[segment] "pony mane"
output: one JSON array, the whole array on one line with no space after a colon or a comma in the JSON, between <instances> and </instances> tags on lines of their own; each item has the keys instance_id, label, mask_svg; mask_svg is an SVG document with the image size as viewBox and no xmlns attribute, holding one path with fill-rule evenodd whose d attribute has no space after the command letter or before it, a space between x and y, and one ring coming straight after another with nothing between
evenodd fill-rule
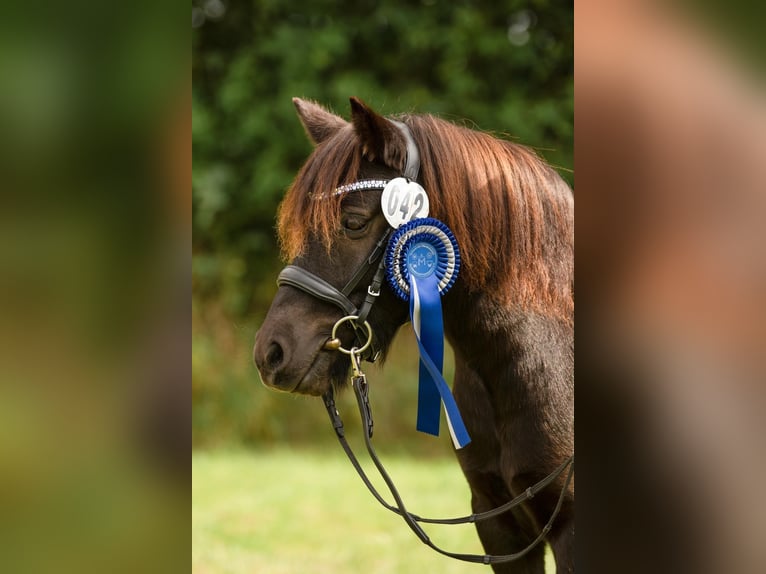
<instances>
[{"instance_id":1,"label":"pony mane","mask_svg":"<svg viewBox=\"0 0 766 574\"><path fill-rule=\"evenodd\" d=\"M442 220L451 228L460 246L462 264L459 278L470 291L481 292L507 304L573 319L573 199L571 190L559 175L528 148L427 115L402 115L395 118L409 126L421 154L420 180L429 196L430 216ZM334 197L329 193L339 185L356 181L362 164L362 153L353 126L347 125L318 146L299 172L279 208L278 230L283 256L290 260L299 255L313 234L329 249L338 233L341 197ZM321 201L311 195L320 193L328 194Z\"/></svg>"}]
</instances>

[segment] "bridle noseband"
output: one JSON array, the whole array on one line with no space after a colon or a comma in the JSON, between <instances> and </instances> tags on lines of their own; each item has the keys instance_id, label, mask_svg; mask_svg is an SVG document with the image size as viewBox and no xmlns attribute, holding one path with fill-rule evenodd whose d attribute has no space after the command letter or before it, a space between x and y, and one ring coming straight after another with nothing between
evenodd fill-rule
<instances>
[{"instance_id":1,"label":"bridle noseband","mask_svg":"<svg viewBox=\"0 0 766 574\"><path fill-rule=\"evenodd\" d=\"M278 286L287 285L298 289L321 300L335 305L343 311L345 317L352 316L356 319L349 322L353 328L359 349L366 336L363 327L378 296L384 279L383 253L391 233L390 228L383 235L376 244L369 256L365 259L342 289L338 289L320 277L300 267L293 265L286 266L280 273L277 279ZM348 298L361 281L377 264L376 270L372 280L368 286L366 297L359 308ZM370 362L375 362L379 357L381 352L379 343L374 335L371 342L362 354L362 358Z\"/></svg>"},{"instance_id":2,"label":"bridle noseband","mask_svg":"<svg viewBox=\"0 0 766 574\"><path fill-rule=\"evenodd\" d=\"M421 517L408 511L398 491L372 445L373 421L369 398L369 387L361 367L362 359L373 363L380 355L380 346L367 320L372 307L379 296L385 273L385 262L383 255L393 230L389 228L378 241L368 257L362 262L342 289L337 288L318 276L296 265L288 265L278 274L277 285L296 288L316 298L339 307L345 315L333 326L331 341L326 342L325 349L339 351L350 356L352 375L351 380L363 425L366 450L395 501L394 505L388 503L373 485L346 440L344 426L336 407L333 386L322 398L339 442L351 463L370 492L382 506L400 516L422 542L440 554L463 561L486 564L498 564L520 559L545 539L562 507L564 499L574 471L574 455L570 456L547 476L505 504L488 511L455 518L437 519ZM456 525L483 521L505 513L529 500L556 480L568 467L568 471L555 507L548 521L534 540L525 548L515 553L506 555L487 555L455 553L440 548L431 540L419 524L423 523ZM393 122L401 131L407 143L407 164L403 175L410 180L416 180L419 172L419 153L408 127L400 122ZM363 190L384 190L387 180L366 180L339 187L334 193L338 194ZM358 308L349 297L374 267L375 271L362 304ZM337 336L338 327L347 322L353 327L356 344L348 349L343 347Z\"/></svg>"}]
</instances>

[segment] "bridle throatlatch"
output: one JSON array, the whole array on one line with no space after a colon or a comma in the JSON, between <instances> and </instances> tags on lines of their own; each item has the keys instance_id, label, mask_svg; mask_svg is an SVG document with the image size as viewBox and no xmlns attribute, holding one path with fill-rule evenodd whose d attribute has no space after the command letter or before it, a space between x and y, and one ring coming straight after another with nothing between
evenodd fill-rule
<instances>
[{"instance_id":1,"label":"bridle throatlatch","mask_svg":"<svg viewBox=\"0 0 766 574\"><path fill-rule=\"evenodd\" d=\"M288 264L279 275L276 283L293 287L340 308L344 315L333 327L331 338L323 348L349 354L352 374L351 381L363 425L365 446L370 457L393 497L395 504L389 504L372 484L346 440L344 427L335 403L332 387L322 398L340 444L365 485L382 506L400 516L424 544L443 555L468 562L496 564L519 559L544 540L561 508L574 471L574 456L570 457L546 477L507 503L489 511L456 518L440 519L423 518L407 510L395 485L378 457L372 444L373 422L369 398L369 387L361 367L362 360L374 362L380 354L379 345L367 319L386 278L395 294L409 304L410 315L420 354L417 430L439 436L440 405L444 405L448 425L455 448L463 448L471 441L449 387L442 375L443 357L443 326L441 298L454 284L460 268L460 253L454 235L443 222L428 217L429 203L425 190L416 182L420 163L418 149L408 127L400 122L392 122L400 129L407 143L407 161L403 176L388 180L363 180L338 187L332 195L364 191L381 191L381 209L390 226L343 288L338 289L325 280L298 266ZM454 553L441 549L430 540L419 523L446 524L463 524L481 521L503 514L522 504L555 481L568 468L568 472L555 507L548 522L534 540L521 551L507 555L486 555ZM374 267L375 271L362 304L358 307L348 298ZM350 348L343 348L337 332L346 322L354 329L354 345Z\"/></svg>"}]
</instances>

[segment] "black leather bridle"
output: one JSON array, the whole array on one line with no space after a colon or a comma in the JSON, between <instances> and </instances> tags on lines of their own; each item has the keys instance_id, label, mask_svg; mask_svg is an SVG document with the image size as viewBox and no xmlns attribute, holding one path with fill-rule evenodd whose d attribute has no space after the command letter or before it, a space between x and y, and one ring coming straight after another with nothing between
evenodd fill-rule
<instances>
[{"instance_id":1,"label":"black leather bridle","mask_svg":"<svg viewBox=\"0 0 766 574\"><path fill-rule=\"evenodd\" d=\"M343 310L346 316L357 317L351 323L360 348L364 339L363 328L372 307L379 296L385 273L383 257L387 244L393 230L390 227L378 241L369 256L365 259L342 289L338 289L320 277L298 266L288 265L281 271L277 279L278 286L287 285L303 291L323 301L334 304ZM400 131L406 142L406 162L402 176L413 181L417 180L420 169L420 158L417 145L407 125L398 121L391 121ZM361 190L383 190L389 180L369 180L340 187L335 191L336 195ZM365 299L359 308L349 299L350 294L355 290L359 283L376 264L377 269L368 287ZM370 362L375 362L380 356L379 344L374 335L371 343L362 354L362 358Z\"/></svg>"},{"instance_id":2,"label":"black leather bridle","mask_svg":"<svg viewBox=\"0 0 766 574\"><path fill-rule=\"evenodd\" d=\"M379 240L369 255L362 263L342 289L338 289L320 277L300 267L293 265L286 266L280 273L277 280L279 286L287 285L298 289L323 301L336 305L348 316L356 317L350 323L354 330L358 347L361 348L364 340L364 325L375 302L379 296L385 272L383 255L392 230L388 229ZM354 291L360 282L377 264L376 270L372 280L367 289L367 293L363 302L359 308L349 299L350 294ZM371 343L365 350L362 358L374 363L380 355L379 343L374 336Z\"/></svg>"},{"instance_id":3,"label":"black leather bridle","mask_svg":"<svg viewBox=\"0 0 766 574\"><path fill-rule=\"evenodd\" d=\"M385 273L384 253L393 229L388 229L342 289L337 288L318 276L298 266L288 265L279 273L277 285L294 287L318 299L336 305L345 314L335 325L332 338L324 347L329 350L338 350L349 355L353 374L351 380L363 425L366 450L395 501L395 505L389 504L372 484L346 440L344 426L336 406L332 387L322 398L339 442L351 463L370 492L382 506L400 516L422 542L440 554L463 561L491 565L520 559L545 539L561 509L574 469L574 455L570 456L547 476L505 504L488 511L455 518L424 518L408 511L394 483L379 458L372 444L373 422L366 377L361 368L361 359L374 362L380 354L379 344L367 320L372 307L379 296ZM568 472L551 516L536 538L520 551L506 555L468 554L446 551L435 544L421 527L421 523L453 525L480 522L508 512L529 500L556 480L568 468ZM403 176L416 181L419 171L419 154L409 129L402 122L394 122L401 131L407 143L407 164ZM355 346L345 350L335 335L338 326L348 321L354 329ZM348 297L377 264L363 303L358 308ZM340 192L360 190L382 190L387 182L375 180L343 187Z\"/></svg>"}]
</instances>

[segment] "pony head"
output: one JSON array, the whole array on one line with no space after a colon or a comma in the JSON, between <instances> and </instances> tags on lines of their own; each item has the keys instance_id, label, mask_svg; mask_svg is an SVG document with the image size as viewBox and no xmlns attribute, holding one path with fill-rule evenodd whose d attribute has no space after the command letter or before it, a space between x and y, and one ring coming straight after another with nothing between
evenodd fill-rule
<instances>
[{"instance_id":1,"label":"pony head","mask_svg":"<svg viewBox=\"0 0 766 574\"><path fill-rule=\"evenodd\" d=\"M404 175L408 158L408 136L397 123L405 124L420 154L419 182L428 194L430 216L441 220L453 231L462 255L460 277L444 300L445 322L451 306L461 328L470 317L475 299L491 300L502 309L530 311L569 318L572 314L572 269L573 203L571 191L558 174L526 147L426 115L401 115L389 119L378 114L358 98L351 98L351 121L347 121L316 104L297 98L293 100L306 133L315 147L289 189L278 211L278 232L284 258L340 290L357 271L390 227L381 210L381 190L337 192L338 188L362 180L389 180ZM324 347L337 320L343 315L339 308L292 286L281 285L255 341L254 358L264 384L277 390L322 396L332 384L342 385L350 364L346 356ZM384 354L399 327L408 320L407 304L396 297L391 289L384 286L368 318L379 348ZM347 296L357 308L364 299L375 269L373 265ZM353 345L354 334L347 325L340 335L344 348Z\"/></svg>"},{"instance_id":2,"label":"pony head","mask_svg":"<svg viewBox=\"0 0 766 574\"><path fill-rule=\"evenodd\" d=\"M388 180L402 174L406 162L407 142L400 129L391 121L377 114L358 98L351 98L351 122L347 121L314 103L295 98L294 103L307 134L315 148L288 191L279 209L278 228L283 254L287 260L324 280L339 289L344 286L365 260L389 227L381 212L379 189L336 194L338 186L364 179ZM342 315L338 308L291 286L283 285L279 289L266 318L256 337L254 358L264 384L275 389L312 395L324 394L331 384L342 385L349 365L347 357L324 346L335 323ZM407 320L407 308L389 289L383 289L368 318L375 334L376 344L384 353L399 326ZM364 300L375 269L371 267L347 296L357 307ZM350 347L354 336L349 326L344 326L339 334L344 346Z\"/></svg>"}]
</instances>

